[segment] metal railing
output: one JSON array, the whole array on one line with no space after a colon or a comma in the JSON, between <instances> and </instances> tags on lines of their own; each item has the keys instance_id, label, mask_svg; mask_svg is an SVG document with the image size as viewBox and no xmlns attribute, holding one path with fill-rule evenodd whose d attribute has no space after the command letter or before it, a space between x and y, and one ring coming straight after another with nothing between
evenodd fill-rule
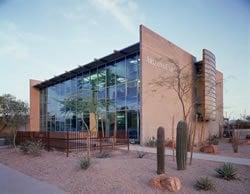
<instances>
[{"instance_id":1,"label":"metal railing","mask_svg":"<svg viewBox=\"0 0 250 194\"><path fill-rule=\"evenodd\" d=\"M60 150L66 152L68 158L69 153L73 151L86 151L89 146L90 151L98 150L102 151L104 149L114 149L118 146L127 146L129 151L129 139L127 135L123 134L116 134L116 136L112 136L108 137L104 136L99 133L98 134L94 133L90 133L79 131L71 131L51 132L53 131L44 132L18 131L16 138L16 143L21 144L28 140L32 140L36 141L40 140L48 151L55 149Z\"/></svg>"}]
</instances>

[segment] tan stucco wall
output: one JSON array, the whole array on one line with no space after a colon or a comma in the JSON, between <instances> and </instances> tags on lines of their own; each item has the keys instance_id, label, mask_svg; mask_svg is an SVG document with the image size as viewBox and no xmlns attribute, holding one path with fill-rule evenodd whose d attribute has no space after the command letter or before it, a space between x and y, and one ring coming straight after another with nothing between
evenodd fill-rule
<instances>
[{"instance_id":1,"label":"tan stucco wall","mask_svg":"<svg viewBox=\"0 0 250 194\"><path fill-rule=\"evenodd\" d=\"M37 80L30 80L30 131L39 131L40 125L40 91L36 88L34 86L41 82Z\"/></svg>"},{"instance_id":2,"label":"tan stucco wall","mask_svg":"<svg viewBox=\"0 0 250 194\"><path fill-rule=\"evenodd\" d=\"M159 88L154 92L154 84L151 84L161 76L168 76L172 73L169 71L167 66L170 64L169 59L174 60L181 66L186 65L188 70L193 74L193 56L160 36L154 32L150 30L144 26L140 26L140 45L141 67L141 136L141 143L143 144L149 137L156 136L157 127L162 126L165 128L165 136L169 138L171 137L171 128L173 115L175 119L174 127L176 128L177 122L183 118L182 115L181 106L176 94L174 91L165 87ZM191 102L191 92L190 97L188 104L192 103Z\"/></svg>"},{"instance_id":3,"label":"tan stucco wall","mask_svg":"<svg viewBox=\"0 0 250 194\"><path fill-rule=\"evenodd\" d=\"M176 134L176 128L177 122L183 118L182 116L181 105L177 97L177 94L171 89L164 87L158 88L154 91L154 81L158 79L162 76L167 77L172 74L166 66L171 65L171 60L176 61L180 66L187 65L187 71L194 76L194 68L193 63L195 59L192 55L178 47L144 26L140 26L140 46L141 68L141 126L140 139L142 145L149 138L153 136L156 138L157 128L162 125L165 129L165 138L171 138L172 119L174 116L174 138ZM202 123L205 131L204 138L205 139L211 134L218 134L219 128L219 121L223 122L223 82L216 85L217 104L216 115L216 120ZM186 102L188 105L193 104L193 90L189 92L189 97ZM196 142L201 132L201 123L197 123L197 129ZM217 71L216 79L223 79L223 74ZM194 122L194 111L192 111L188 120Z\"/></svg>"}]
</instances>

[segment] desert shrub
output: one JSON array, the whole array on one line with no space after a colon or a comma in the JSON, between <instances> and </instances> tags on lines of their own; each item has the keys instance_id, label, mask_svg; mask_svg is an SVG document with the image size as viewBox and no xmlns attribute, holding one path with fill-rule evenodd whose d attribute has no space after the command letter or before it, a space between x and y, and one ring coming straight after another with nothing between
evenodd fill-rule
<instances>
[{"instance_id":1,"label":"desert shrub","mask_svg":"<svg viewBox=\"0 0 250 194\"><path fill-rule=\"evenodd\" d=\"M20 149L23 153L34 156L40 156L41 154L41 152L44 147L41 140L36 141L34 140L28 140L26 141L20 145Z\"/></svg>"},{"instance_id":2,"label":"desert shrub","mask_svg":"<svg viewBox=\"0 0 250 194\"><path fill-rule=\"evenodd\" d=\"M151 147L156 147L156 139L153 135L153 137L148 138L146 142L145 143L146 146Z\"/></svg>"},{"instance_id":3,"label":"desert shrub","mask_svg":"<svg viewBox=\"0 0 250 194\"><path fill-rule=\"evenodd\" d=\"M232 164L228 163L223 163L225 164L221 167L214 170L217 172L218 176L219 177L223 179L228 180L228 181L231 180L237 179L237 169L234 168Z\"/></svg>"},{"instance_id":4,"label":"desert shrub","mask_svg":"<svg viewBox=\"0 0 250 194\"><path fill-rule=\"evenodd\" d=\"M194 185L197 190L202 190L207 191L211 190L209 191L215 191L215 186L211 179L210 179L207 177L200 177L199 180L196 181L195 185Z\"/></svg>"},{"instance_id":5,"label":"desert shrub","mask_svg":"<svg viewBox=\"0 0 250 194\"><path fill-rule=\"evenodd\" d=\"M213 135L209 137L208 141L210 145L218 145L219 143L219 137L215 135Z\"/></svg>"},{"instance_id":6,"label":"desert shrub","mask_svg":"<svg viewBox=\"0 0 250 194\"><path fill-rule=\"evenodd\" d=\"M84 170L88 169L89 165L90 167L91 162L90 161L90 157L86 156L85 156L81 158L80 161L80 168Z\"/></svg>"},{"instance_id":7,"label":"desert shrub","mask_svg":"<svg viewBox=\"0 0 250 194\"><path fill-rule=\"evenodd\" d=\"M96 155L96 158L110 158L111 156L112 155L108 152L104 151L100 152Z\"/></svg>"},{"instance_id":8,"label":"desert shrub","mask_svg":"<svg viewBox=\"0 0 250 194\"><path fill-rule=\"evenodd\" d=\"M138 151L137 154L137 158L143 158L146 154L146 153L142 151Z\"/></svg>"},{"instance_id":9,"label":"desert shrub","mask_svg":"<svg viewBox=\"0 0 250 194\"><path fill-rule=\"evenodd\" d=\"M166 140L165 141L165 146L168 147L172 148L174 146L175 149L176 145L175 141L171 140L172 139L168 139Z\"/></svg>"}]
</instances>

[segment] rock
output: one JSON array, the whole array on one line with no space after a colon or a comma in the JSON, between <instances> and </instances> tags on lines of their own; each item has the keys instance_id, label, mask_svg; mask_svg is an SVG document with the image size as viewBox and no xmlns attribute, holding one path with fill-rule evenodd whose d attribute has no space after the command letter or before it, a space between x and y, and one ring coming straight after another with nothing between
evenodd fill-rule
<instances>
[{"instance_id":1,"label":"rock","mask_svg":"<svg viewBox=\"0 0 250 194\"><path fill-rule=\"evenodd\" d=\"M181 182L180 182L179 178L175 177L169 177L165 174L161 174L161 175L156 176L151 179L149 183L151 187L163 190L167 190L171 192L175 192L179 190L180 190L181 186Z\"/></svg>"},{"instance_id":2,"label":"rock","mask_svg":"<svg viewBox=\"0 0 250 194\"><path fill-rule=\"evenodd\" d=\"M217 153L217 147L214 145L204 145L206 146L202 146L200 149L200 151L206 153L210 153L214 154Z\"/></svg>"}]
</instances>

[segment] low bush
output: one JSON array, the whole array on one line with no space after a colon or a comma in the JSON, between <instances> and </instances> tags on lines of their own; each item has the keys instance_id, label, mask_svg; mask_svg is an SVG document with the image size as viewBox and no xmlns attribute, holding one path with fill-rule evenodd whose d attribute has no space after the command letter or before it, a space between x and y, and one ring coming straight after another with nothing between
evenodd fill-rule
<instances>
[{"instance_id":1,"label":"low bush","mask_svg":"<svg viewBox=\"0 0 250 194\"><path fill-rule=\"evenodd\" d=\"M207 177L200 177L199 180L197 180L194 186L197 190L211 191L215 191L215 186L211 179L210 179Z\"/></svg>"},{"instance_id":2,"label":"low bush","mask_svg":"<svg viewBox=\"0 0 250 194\"><path fill-rule=\"evenodd\" d=\"M100 152L96 155L96 158L110 158L111 156L112 155L108 152L104 151Z\"/></svg>"},{"instance_id":3,"label":"low bush","mask_svg":"<svg viewBox=\"0 0 250 194\"><path fill-rule=\"evenodd\" d=\"M175 141L173 141L168 139L166 140L165 141L165 146L171 148L173 147L176 148L176 144Z\"/></svg>"},{"instance_id":4,"label":"low bush","mask_svg":"<svg viewBox=\"0 0 250 194\"><path fill-rule=\"evenodd\" d=\"M215 135L211 136L210 136L208 140L209 144L212 145L218 145L219 143L219 137Z\"/></svg>"},{"instance_id":5,"label":"low bush","mask_svg":"<svg viewBox=\"0 0 250 194\"><path fill-rule=\"evenodd\" d=\"M145 146L152 147L156 147L156 141L157 141L155 137L154 136L149 138L148 138L146 142L145 141Z\"/></svg>"},{"instance_id":6,"label":"low bush","mask_svg":"<svg viewBox=\"0 0 250 194\"><path fill-rule=\"evenodd\" d=\"M214 170L217 172L218 176L219 177L223 179L228 180L228 181L237 179L237 169L234 168L232 164L228 163L223 163L225 164L221 167Z\"/></svg>"},{"instance_id":7,"label":"low bush","mask_svg":"<svg viewBox=\"0 0 250 194\"><path fill-rule=\"evenodd\" d=\"M36 141L34 140L28 140L26 141L20 145L20 149L23 153L34 156L40 156L41 154L41 152L44 147L41 140Z\"/></svg>"},{"instance_id":8,"label":"low bush","mask_svg":"<svg viewBox=\"0 0 250 194\"><path fill-rule=\"evenodd\" d=\"M80 159L80 168L84 170L88 169L91 163L90 161L90 157L86 156L84 156L84 157Z\"/></svg>"},{"instance_id":9,"label":"low bush","mask_svg":"<svg viewBox=\"0 0 250 194\"><path fill-rule=\"evenodd\" d=\"M146 153L142 151L138 151L137 154L137 158L143 158L146 154Z\"/></svg>"}]
</instances>

